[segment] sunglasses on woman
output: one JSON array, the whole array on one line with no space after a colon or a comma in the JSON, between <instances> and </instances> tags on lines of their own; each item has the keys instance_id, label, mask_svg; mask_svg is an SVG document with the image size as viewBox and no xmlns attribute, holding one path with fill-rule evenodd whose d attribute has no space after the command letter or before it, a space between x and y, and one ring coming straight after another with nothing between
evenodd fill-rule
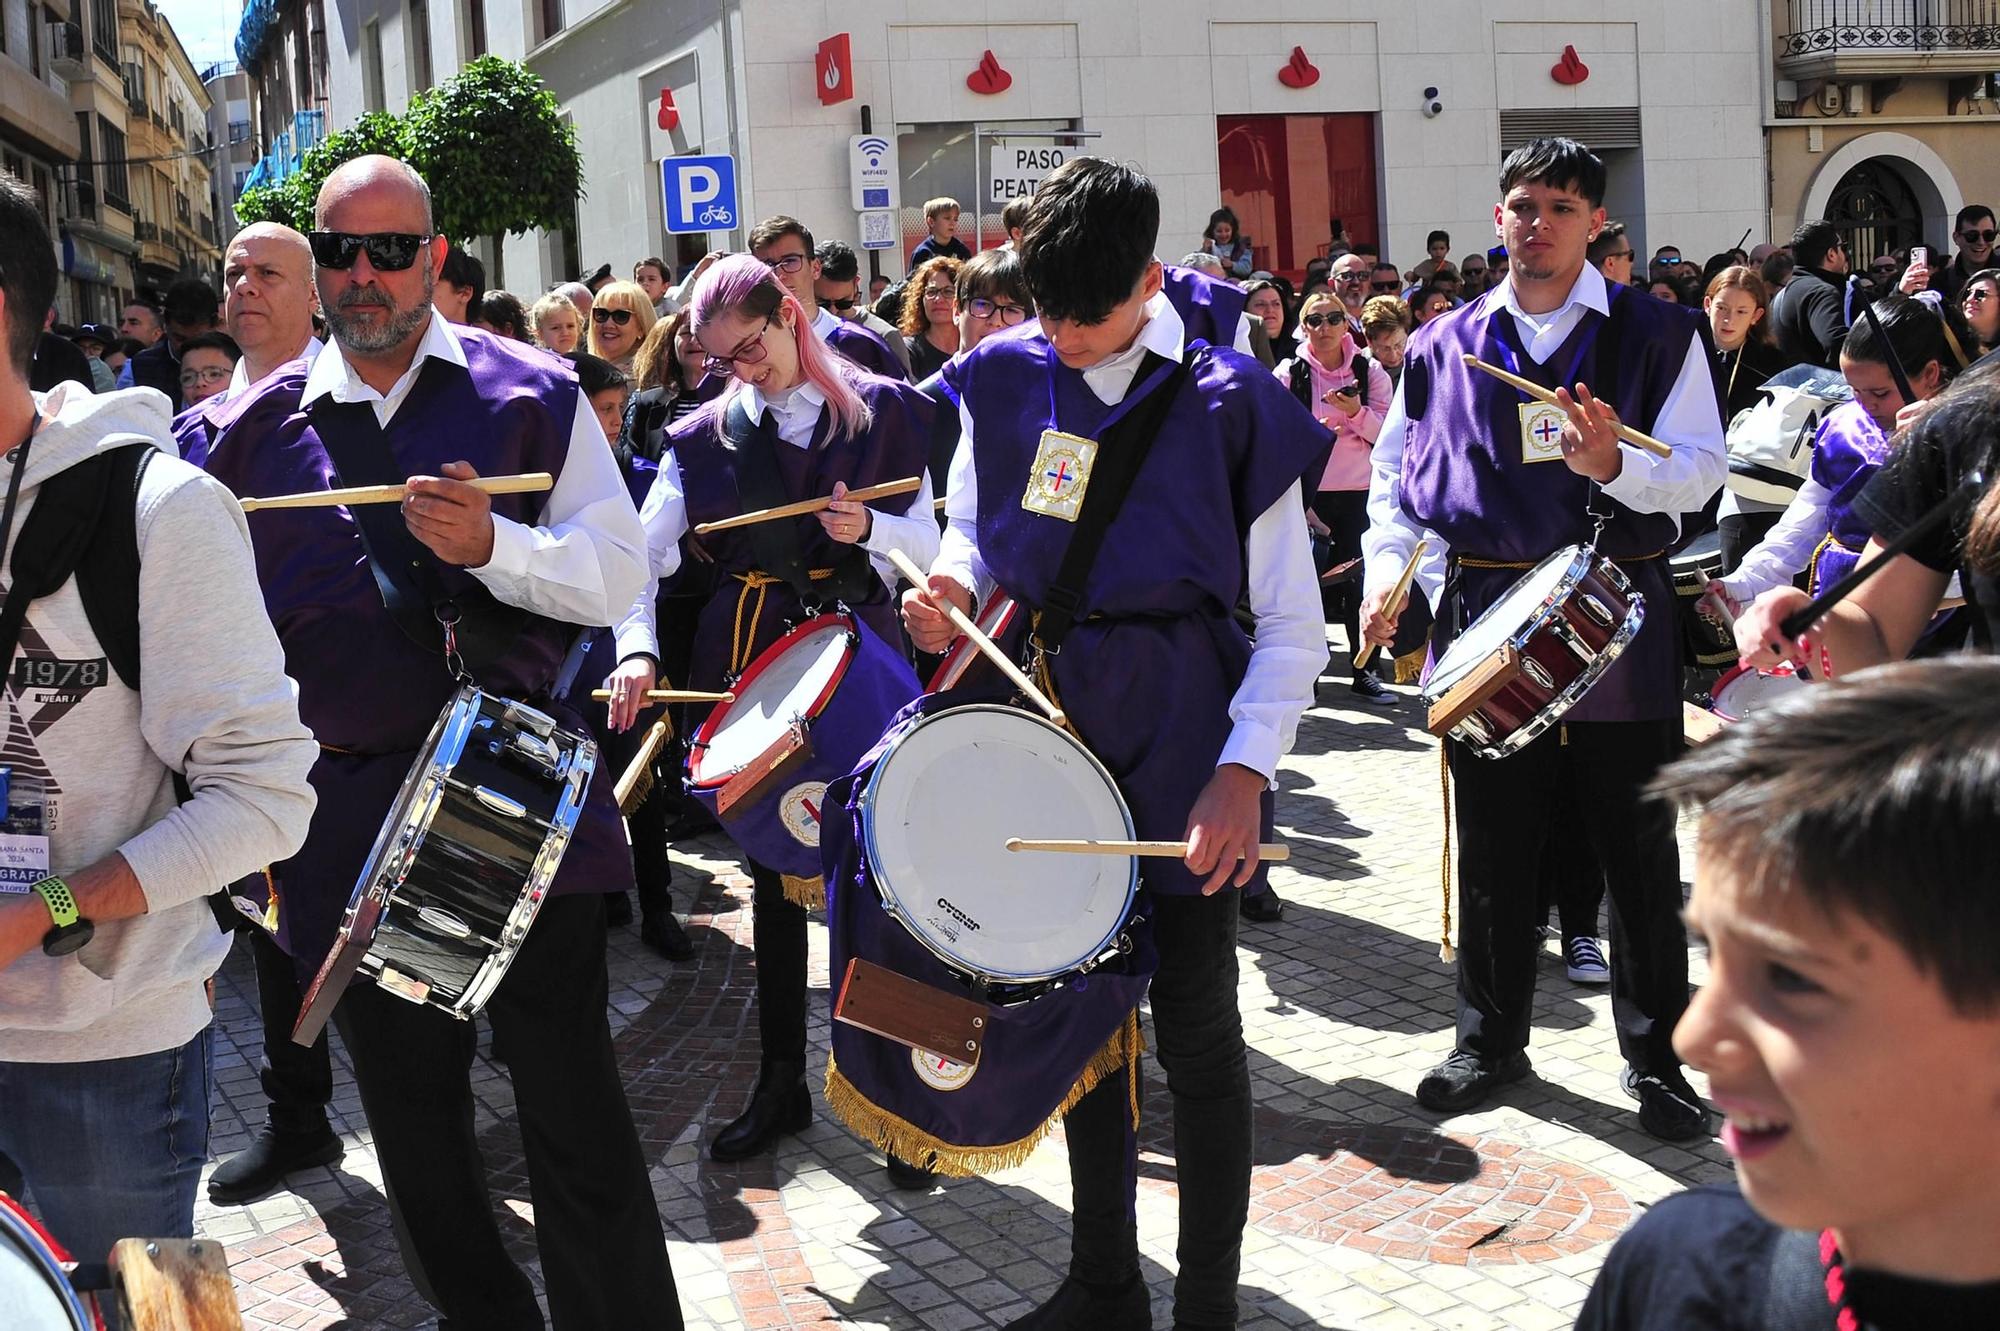
<instances>
[{"instance_id":1,"label":"sunglasses on woman","mask_svg":"<svg viewBox=\"0 0 2000 1331\"><path fill-rule=\"evenodd\" d=\"M1329 314L1317 312L1304 316L1300 321L1303 326L1310 330L1317 330L1329 324L1338 324L1343 321L1341 317Z\"/></svg>"},{"instance_id":2,"label":"sunglasses on woman","mask_svg":"<svg viewBox=\"0 0 2000 1331\"><path fill-rule=\"evenodd\" d=\"M307 237L315 263L320 267L335 270L350 270L361 253L366 252L372 267L381 271L402 271L412 267L420 250L434 237L409 233L352 233L328 231L313 231Z\"/></svg>"},{"instance_id":3,"label":"sunglasses on woman","mask_svg":"<svg viewBox=\"0 0 2000 1331\"><path fill-rule=\"evenodd\" d=\"M613 323L622 328L629 324L634 317L632 312L624 309L599 307L592 310L591 317L595 324L602 325L608 322Z\"/></svg>"}]
</instances>

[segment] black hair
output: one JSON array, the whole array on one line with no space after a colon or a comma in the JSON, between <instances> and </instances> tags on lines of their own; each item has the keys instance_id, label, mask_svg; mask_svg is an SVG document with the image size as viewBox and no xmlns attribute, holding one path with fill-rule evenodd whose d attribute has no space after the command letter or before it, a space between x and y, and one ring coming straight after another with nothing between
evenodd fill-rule
<instances>
[{"instance_id":1,"label":"black hair","mask_svg":"<svg viewBox=\"0 0 2000 1331\"><path fill-rule=\"evenodd\" d=\"M1971 654L1887 665L1786 694L1666 768L1651 786L1654 794L1700 811L1699 838L1704 865L1721 867L1738 889L1754 898L1788 897L1818 915L1852 914L1889 937L1964 1016L2000 1012L2000 894L1991 890L1990 850L2000 837L2000 659Z\"/></svg>"},{"instance_id":2,"label":"black hair","mask_svg":"<svg viewBox=\"0 0 2000 1331\"><path fill-rule=\"evenodd\" d=\"M0 292L4 292L6 312L5 345L8 362L23 379L29 374L36 345L57 291L58 273L40 196L32 187L9 172L0 172Z\"/></svg>"},{"instance_id":3,"label":"black hair","mask_svg":"<svg viewBox=\"0 0 2000 1331\"><path fill-rule=\"evenodd\" d=\"M1151 180L1128 165L1102 158L1078 156L1044 179L1032 199L1019 248L1024 277L1044 320L1101 323L1115 307L1130 299L1153 260L1160 218L1159 198Z\"/></svg>"},{"instance_id":4,"label":"black hair","mask_svg":"<svg viewBox=\"0 0 2000 1331\"><path fill-rule=\"evenodd\" d=\"M1229 206L1223 206L1212 212L1203 234L1204 239L1215 239L1215 228L1220 224L1225 222L1231 226L1233 241L1240 242L1243 238L1241 233L1242 229L1236 213Z\"/></svg>"},{"instance_id":5,"label":"black hair","mask_svg":"<svg viewBox=\"0 0 2000 1331\"><path fill-rule=\"evenodd\" d=\"M519 297L510 292L496 289L484 292L475 303L468 305L468 314L480 322L504 331L505 335L520 341L533 341L527 326L526 308Z\"/></svg>"},{"instance_id":6,"label":"black hair","mask_svg":"<svg viewBox=\"0 0 2000 1331\"><path fill-rule=\"evenodd\" d=\"M1602 206L1606 189L1607 173L1603 161L1581 142L1565 137L1544 137L1532 140L1511 152L1502 164L1499 176L1499 187L1503 197L1518 185L1536 183L1574 193L1585 199L1593 209Z\"/></svg>"},{"instance_id":7,"label":"black hair","mask_svg":"<svg viewBox=\"0 0 2000 1331\"><path fill-rule=\"evenodd\" d=\"M578 376L581 390L587 398L600 392L628 387L631 381L626 373L608 361L589 353L578 353L572 359Z\"/></svg>"},{"instance_id":8,"label":"black hair","mask_svg":"<svg viewBox=\"0 0 2000 1331\"><path fill-rule=\"evenodd\" d=\"M1897 292L1874 302L1872 309L1882 328L1879 335L1873 322L1864 316L1855 319L1840 350L1844 358L1866 363L1889 364L1889 348L1911 378L1920 375L1927 364L1936 360L1947 382L1963 367L1953 355L1946 338L1944 317L1927 302Z\"/></svg>"},{"instance_id":9,"label":"black hair","mask_svg":"<svg viewBox=\"0 0 2000 1331\"><path fill-rule=\"evenodd\" d=\"M764 248L789 235L799 237L807 254L811 255L816 251L812 234L805 224L791 216L780 214L763 220L750 232L747 242L748 249L753 252Z\"/></svg>"},{"instance_id":10,"label":"black hair","mask_svg":"<svg viewBox=\"0 0 2000 1331\"><path fill-rule=\"evenodd\" d=\"M1961 208L1955 217L1953 230L1955 234L1963 230L1970 223L1983 219L1990 221L1995 219L1994 211L1989 205L1971 204Z\"/></svg>"},{"instance_id":11,"label":"black hair","mask_svg":"<svg viewBox=\"0 0 2000 1331\"><path fill-rule=\"evenodd\" d=\"M129 359L139 354L145 349L144 345L135 338L120 336L107 350L107 354L110 350L115 350Z\"/></svg>"},{"instance_id":12,"label":"black hair","mask_svg":"<svg viewBox=\"0 0 2000 1331\"><path fill-rule=\"evenodd\" d=\"M1001 220L1003 231L1010 233L1023 224L1031 202L1031 196L1021 195L1010 199L1004 206L1001 212Z\"/></svg>"},{"instance_id":13,"label":"black hair","mask_svg":"<svg viewBox=\"0 0 2000 1331\"><path fill-rule=\"evenodd\" d=\"M165 292L163 317L168 322L184 325L213 323L218 319L220 304L215 288L199 278L180 278L171 283Z\"/></svg>"},{"instance_id":14,"label":"black hair","mask_svg":"<svg viewBox=\"0 0 2000 1331\"><path fill-rule=\"evenodd\" d=\"M956 281L956 299L960 306L975 298L993 299L1008 298L1033 312L1034 305L1023 275L1020 259L1012 249L996 248L982 251L960 266Z\"/></svg>"},{"instance_id":15,"label":"black hair","mask_svg":"<svg viewBox=\"0 0 2000 1331\"><path fill-rule=\"evenodd\" d=\"M242 352L237 342L225 332L213 331L195 336L182 343L179 349L179 358L184 361L190 352L205 349L219 350L225 354L233 364L242 359Z\"/></svg>"},{"instance_id":16,"label":"black hair","mask_svg":"<svg viewBox=\"0 0 2000 1331\"><path fill-rule=\"evenodd\" d=\"M1740 264L1734 252L1720 252L1710 256L1703 266L1700 281L1704 290L1712 279L1721 272Z\"/></svg>"},{"instance_id":17,"label":"black hair","mask_svg":"<svg viewBox=\"0 0 2000 1331\"><path fill-rule=\"evenodd\" d=\"M1780 250L1766 257L1758 268L1759 276L1774 295L1777 290L1788 282L1796 270L1797 262L1789 253Z\"/></svg>"},{"instance_id":18,"label":"black hair","mask_svg":"<svg viewBox=\"0 0 2000 1331\"><path fill-rule=\"evenodd\" d=\"M1791 237L1790 248L1795 264L1809 268L1823 268L1827 255L1844 243L1841 233L1833 223L1824 219L1815 219L1801 223Z\"/></svg>"},{"instance_id":19,"label":"black hair","mask_svg":"<svg viewBox=\"0 0 2000 1331\"><path fill-rule=\"evenodd\" d=\"M1381 253L1379 242L1362 241L1354 244L1350 248L1350 252L1366 257L1381 258Z\"/></svg>"},{"instance_id":20,"label":"black hair","mask_svg":"<svg viewBox=\"0 0 2000 1331\"><path fill-rule=\"evenodd\" d=\"M1394 263L1384 260L1379 260L1369 269L1369 275L1372 282L1374 272L1388 271L1395 275L1400 286L1402 277L1401 272Z\"/></svg>"},{"instance_id":21,"label":"black hair","mask_svg":"<svg viewBox=\"0 0 2000 1331\"><path fill-rule=\"evenodd\" d=\"M859 269L858 259L851 247L839 240L829 240L821 244L815 252L815 256L821 263L821 277L828 281L841 282L858 279Z\"/></svg>"},{"instance_id":22,"label":"black hair","mask_svg":"<svg viewBox=\"0 0 2000 1331\"><path fill-rule=\"evenodd\" d=\"M1607 222L1594 239L1589 242L1586 253L1588 262L1594 265L1598 264L1615 249L1619 241L1626 237L1626 225L1621 221L1612 220Z\"/></svg>"},{"instance_id":23,"label":"black hair","mask_svg":"<svg viewBox=\"0 0 2000 1331\"><path fill-rule=\"evenodd\" d=\"M471 292L467 307L468 312L477 308L486 289L486 277L483 264L477 257L456 246L448 246L445 258L439 273L439 281L455 288L469 288Z\"/></svg>"},{"instance_id":24,"label":"black hair","mask_svg":"<svg viewBox=\"0 0 2000 1331\"><path fill-rule=\"evenodd\" d=\"M1426 250L1441 242L1449 247L1451 243L1451 237L1447 231L1439 229L1430 231L1426 237L1425 246Z\"/></svg>"}]
</instances>

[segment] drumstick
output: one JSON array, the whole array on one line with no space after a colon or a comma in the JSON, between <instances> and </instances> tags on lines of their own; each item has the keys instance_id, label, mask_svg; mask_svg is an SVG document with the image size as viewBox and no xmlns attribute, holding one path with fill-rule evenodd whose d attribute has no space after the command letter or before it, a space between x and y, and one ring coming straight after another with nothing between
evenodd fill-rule
<instances>
[{"instance_id":1,"label":"drumstick","mask_svg":"<svg viewBox=\"0 0 2000 1331\"><path fill-rule=\"evenodd\" d=\"M1074 854L1100 854L1148 857L1183 858L1189 852L1189 843L1180 841L1112 840L1033 840L1015 837L1008 839L1005 845L1010 852L1031 851ZM1265 843L1256 847L1257 861L1289 861L1289 846L1281 843Z\"/></svg>"},{"instance_id":2,"label":"drumstick","mask_svg":"<svg viewBox=\"0 0 2000 1331\"><path fill-rule=\"evenodd\" d=\"M734 701L735 695L730 692L712 692L658 689L648 689L643 695L643 700L649 703L679 703L724 702ZM613 697L609 689L592 690L591 696L593 700L608 701Z\"/></svg>"},{"instance_id":3,"label":"drumstick","mask_svg":"<svg viewBox=\"0 0 2000 1331\"><path fill-rule=\"evenodd\" d=\"M1546 404L1557 405L1558 401L1555 392L1520 376L1486 362L1468 352L1461 357L1465 363L1486 373ZM1662 458L1672 457L1672 448L1658 439L1619 422L1612 427L1619 439L1644 449Z\"/></svg>"},{"instance_id":4,"label":"drumstick","mask_svg":"<svg viewBox=\"0 0 2000 1331\"><path fill-rule=\"evenodd\" d=\"M650 784L651 765L655 755L668 736L669 726L664 719L652 725L634 758L618 779L614 788L614 795L621 812L629 812L628 803L644 782Z\"/></svg>"},{"instance_id":5,"label":"drumstick","mask_svg":"<svg viewBox=\"0 0 2000 1331\"><path fill-rule=\"evenodd\" d=\"M698 535L760 523L766 521L822 512L835 501L831 495L754 511L728 518L695 526L693 532ZM923 478L918 476L847 491L840 502L871 500L915 492L922 487Z\"/></svg>"},{"instance_id":6,"label":"drumstick","mask_svg":"<svg viewBox=\"0 0 2000 1331\"><path fill-rule=\"evenodd\" d=\"M266 509L299 508L401 502L409 491L406 484L348 488L265 497L246 497L238 500L243 511L250 512ZM555 482L550 473L528 473L477 478L463 483L489 494L539 493L550 490Z\"/></svg>"},{"instance_id":7,"label":"drumstick","mask_svg":"<svg viewBox=\"0 0 2000 1331\"><path fill-rule=\"evenodd\" d=\"M1696 568L1693 573L1698 585L1702 590L1702 594L1697 599L1698 610L1704 602L1713 609L1725 629L1733 631L1737 616L1731 611L1723 594L1719 592L1709 595L1712 581L1703 569Z\"/></svg>"},{"instance_id":8,"label":"drumstick","mask_svg":"<svg viewBox=\"0 0 2000 1331\"><path fill-rule=\"evenodd\" d=\"M1419 540L1399 578L1393 586L1389 598L1385 601L1383 613L1388 616L1399 612L1420 560L1428 549L1428 537ZM1378 645L1372 641L1365 644L1354 660L1354 668L1358 670L1366 668Z\"/></svg>"},{"instance_id":9,"label":"drumstick","mask_svg":"<svg viewBox=\"0 0 2000 1331\"><path fill-rule=\"evenodd\" d=\"M1032 702L1047 715L1050 721L1059 726L1066 725L1065 713L1037 687L970 617L946 601L943 608L949 620ZM918 588L926 586L927 580L922 571L899 550L887 551L887 557L900 574Z\"/></svg>"}]
</instances>

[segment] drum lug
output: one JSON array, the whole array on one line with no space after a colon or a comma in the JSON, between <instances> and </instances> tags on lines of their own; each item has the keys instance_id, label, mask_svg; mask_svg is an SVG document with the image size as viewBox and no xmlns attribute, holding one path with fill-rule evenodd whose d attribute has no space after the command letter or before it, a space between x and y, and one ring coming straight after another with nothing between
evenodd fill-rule
<instances>
[{"instance_id":1,"label":"drum lug","mask_svg":"<svg viewBox=\"0 0 2000 1331\"><path fill-rule=\"evenodd\" d=\"M432 987L428 982L405 974L386 964L381 967L377 980L378 985L386 991L398 997L414 1003L422 1004L426 1002Z\"/></svg>"},{"instance_id":2,"label":"drum lug","mask_svg":"<svg viewBox=\"0 0 2000 1331\"><path fill-rule=\"evenodd\" d=\"M427 904L417 909L415 913L418 920L433 930L461 940L469 939L473 932L468 924L453 913Z\"/></svg>"},{"instance_id":3,"label":"drum lug","mask_svg":"<svg viewBox=\"0 0 2000 1331\"><path fill-rule=\"evenodd\" d=\"M548 772L557 770L559 763L558 749L551 739L526 729L516 731L511 742L515 751L537 763Z\"/></svg>"},{"instance_id":4,"label":"drum lug","mask_svg":"<svg viewBox=\"0 0 2000 1331\"><path fill-rule=\"evenodd\" d=\"M1519 658L1522 671L1543 690L1553 690L1555 686L1554 679L1543 665L1532 656L1524 655Z\"/></svg>"},{"instance_id":5,"label":"drum lug","mask_svg":"<svg viewBox=\"0 0 2000 1331\"><path fill-rule=\"evenodd\" d=\"M1457 729L1463 732L1470 742L1483 746L1490 745L1492 741L1492 732L1482 719L1476 713L1469 714L1460 721Z\"/></svg>"},{"instance_id":6,"label":"drum lug","mask_svg":"<svg viewBox=\"0 0 2000 1331\"><path fill-rule=\"evenodd\" d=\"M531 731L545 739L552 735L557 727L554 719L541 711L514 700L506 700L504 715L506 720Z\"/></svg>"},{"instance_id":7,"label":"drum lug","mask_svg":"<svg viewBox=\"0 0 2000 1331\"><path fill-rule=\"evenodd\" d=\"M470 792L482 804L494 811L510 818L523 819L529 814L526 806L486 786L477 786Z\"/></svg>"},{"instance_id":8,"label":"drum lug","mask_svg":"<svg viewBox=\"0 0 2000 1331\"><path fill-rule=\"evenodd\" d=\"M1578 602L1582 609L1606 629L1612 628L1616 622L1610 610L1593 594L1585 592L1578 597Z\"/></svg>"}]
</instances>

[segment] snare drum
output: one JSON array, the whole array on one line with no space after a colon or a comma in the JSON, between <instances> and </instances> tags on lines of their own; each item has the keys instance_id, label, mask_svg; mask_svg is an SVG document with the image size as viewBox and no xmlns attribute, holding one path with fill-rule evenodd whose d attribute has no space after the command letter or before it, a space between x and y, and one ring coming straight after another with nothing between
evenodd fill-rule
<instances>
[{"instance_id":1,"label":"snare drum","mask_svg":"<svg viewBox=\"0 0 2000 1331\"><path fill-rule=\"evenodd\" d=\"M357 969L392 994L466 1019L478 1012L501 982L542 904L577 825L598 754L595 743L525 704L484 693L468 684L445 708L403 785L355 886L336 942L308 993L292 1038L303 1045L313 1042Z\"/></svg>"},{"instance_id":2,"label":"snare drum","mask_svg":"<svg viewBox=\"0 0 2000 1331\"><path fill-rule=\"evenodd\" d=\"M1685 644L1687 661L1695 668L1716 669L1734 665L1738 655L1731 630L1698 612L1697 603L1706 589L1705 581L1721 577L1722 561L1720 532L1712 530L1697 537L1670 559L1676 598L1677 614Z\"/></svg>"},{"instance_id":3,"label":"snare drum","mask_svg":"<svg viewBox=\"0 0 2000 1331\"><path fill-rule=\"evenodd\" d=\"M848 772L920 690L913 669L901 655L853 615L844 611L818 615L786 633L758 656L730 687L736 697L715 707L692 738L688 762L689 788L752 860L789 877L818 879L820 819L827 783Z\"/></svg>"},{"instance_id":4,"label":"snare drum","mask_svg":"<svg viewBox=\"0 0 2000 1331\"><path fill-rule=\"evenodd\" d=\"M1569 546L1550 555L1522 577L1457 637L1434 667L1420 694L1429 711L1428 730L1461 740L1482 756L1498 758L1519 750L1550 728L1599 680L1637 634L1645 618L1645 599L1610 560L1587 546Z\"/></svg>"},{"instance_id":5,"label":"snare drum","mask_svg":"<svg viewBox=\"0 0 2000 1331\"><path fill-rule=\"evenodd\" d=\"M1794 692L1809 685L1809 681L1799 676L1787 665L1770 672L1761 672L1746 664L1739 664L1723 675L1712 688L1710 710L1727 722L1736 722Z\"/></svg>"},{"instance_id":6,"label":"snare drum","mask_svg":"<svg viewBox=\"0 0 2000 1331\"><path fill-rule=\"evenodd\" d=\"M71 1284L64 1265L70 1258L12 1198L0 1192L0 1326L10 1331L100 1331L104 1324Z\"/></svg>"},{"instance_id":7,"label":"snare drum","mask_svg":"<svg viewBox=\"0 0 2000 1331\"><path fill-rule=\"evenodd\" d=\"M947 651L925 688L927 693L940 693L967 682L968 677L978 680L990 675L997 679L999 673L968 637L961 636ZM977 626L1004 651L1016 626L1024 620L1016 601L1000 592L976 619Z\"/></svg>"}]
</instances>

